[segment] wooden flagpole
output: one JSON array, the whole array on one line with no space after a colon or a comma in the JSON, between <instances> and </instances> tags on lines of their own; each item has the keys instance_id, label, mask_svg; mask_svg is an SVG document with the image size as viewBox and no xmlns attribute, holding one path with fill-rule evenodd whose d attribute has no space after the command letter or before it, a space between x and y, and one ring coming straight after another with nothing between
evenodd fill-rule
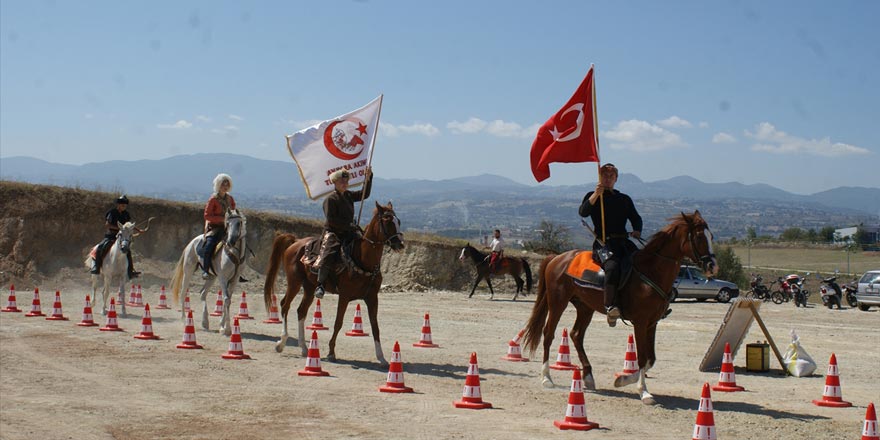
<instances>
[{"instance_id":1,"label":"wooden flagpole","mask_svg":"<svg viewBox=\"0 0 880 440\"><path fill-rule=\"evenodd\" d=\"M374 149L375 141L378 135L379 127L379 123L381 116L381 111L384 94L380 94L379 101L379 108L376 120L376 126L374 129L375 131L371 141L370 154L368 159L367 168L370 168L371 166ZM364 200L366 184L365 183L361 191L361 201L356 222L359 228L360 226L360 220L364 204ZM372 180L372 176L368 177Z\"/></svg>"},{"instance_id":2,"label":"wooden flagpole","mask_svg":"<svg viewBox=\"0 0 880 440\"><path fill-rule=\"evenodd\" d=\"M594 141L596 146L597 166L597 178L599 183L601 184L601 163L599 143L598 130L597 108L596 101L596 75L594 67L594 64L591 64L591 70L593 70L593 77L591 86L592 102L593 127L594 129ZM602 229L602 244L606 243L606 234L604 210L604 189L603 193L600 197L600 213Z\"/></svg>"}]
</instances>

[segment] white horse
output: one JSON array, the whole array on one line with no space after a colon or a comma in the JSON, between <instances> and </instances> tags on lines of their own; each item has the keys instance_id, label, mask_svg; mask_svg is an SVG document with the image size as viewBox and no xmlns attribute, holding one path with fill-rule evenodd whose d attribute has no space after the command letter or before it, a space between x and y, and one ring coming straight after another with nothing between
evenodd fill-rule
<instances>
[{"instance_id":1,"label":"white horse","mask_svg":"<svg viewBox=\"0 0 880 440\"><path fill-rule=\"evenodd\" d=\"M247 249L246 244L246 217L237 210L230 210L225 217L226 233L212 259L213 267L217 276L208 278L199 292L202 303L202 326L205 330L209 330L209 318L207 300L207 293L211 289L216 278L219 282L224 303L220 326L220 332L227 336L231 335L230 315L231 293L236 289ZM186 295L181 295L188 287L200 260L197 251L203 244L206 236L202 234L194 238L185 248L175 269L171 284L171 288L175 302L180 301L182 318L186 318L183 305Z\"/></svg>"},{"instance_id":2,"label":"white horse","mask_svg":"<svg viewBox=\"0 0 880 440\"><path fill-rule=\"evenodd\" d=\"M122 316L126 316L125 301L125 286L128 279L127 270L128 266L126 254L130 251L133 238L149 229L150 218L147 223L147 227L139 233L135 233L135 223L129 222L124 224L116 222L119 230L115 241L104 258L101 269L101 274L92 274L92 298L96 298L98 279L102 276L104 281L102 293L103 298L102 314L106 316L110 289L118 279L118 294L121 299L117 305L120 309L118 313ZM87 267L91 267L94 259L90 254L84 262Z\"/></svg>"}]
</instances>

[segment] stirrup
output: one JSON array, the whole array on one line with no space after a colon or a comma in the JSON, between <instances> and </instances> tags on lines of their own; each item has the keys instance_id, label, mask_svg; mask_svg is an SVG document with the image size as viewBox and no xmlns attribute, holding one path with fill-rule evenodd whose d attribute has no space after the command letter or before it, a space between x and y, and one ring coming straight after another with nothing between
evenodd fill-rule
<instances>
[{"instance_id":1,"label":"stirrup","mask_svg":"<svg viewBox=\"0 0 880 440\"><path fill-rule=\"evenodd\" d=\"M323 286L319 284L315 289L314 293L315 297L319 299L323 298L323 297L325 293Z\"/></svg>"},{"instance_id":2,"label":"stirrup","mask_svg":"<svg viewBox=\"0 0 880 440\"><path fill-rule=\"evenodd\" d=\"M620 318L620 312L618 308L614 306L606 307L606 316L609 327L615 327L618 319Z\"/></svg>"},{"instance_id":3,"label":"stirrup","mask_svg":"<svg viewBox=\"0 0 880 440\"><path fill-rule=\"evenodd\" d=\"M136 271L132 271L128 273L130 279L138 278L141 274L143 272Z\"/></svg>"}]
</instances>

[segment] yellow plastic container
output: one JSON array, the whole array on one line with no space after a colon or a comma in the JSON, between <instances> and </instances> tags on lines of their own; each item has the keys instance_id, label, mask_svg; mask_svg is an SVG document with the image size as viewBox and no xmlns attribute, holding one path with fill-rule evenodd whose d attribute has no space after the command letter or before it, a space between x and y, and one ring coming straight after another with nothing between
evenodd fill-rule
<instances>
[{"instance_id":1,"label":"yellow plastic container","mask_svg":"<svg viewBox=\"0 0 880 440\"><path fill-rule=\"evenodd\" d=\"M758 342L746 345L746 353L747 357L746 362L747 371L765 372L769 371L769 345L765 342L761 343L759 340Z\"/></svg>"}]
</instances>

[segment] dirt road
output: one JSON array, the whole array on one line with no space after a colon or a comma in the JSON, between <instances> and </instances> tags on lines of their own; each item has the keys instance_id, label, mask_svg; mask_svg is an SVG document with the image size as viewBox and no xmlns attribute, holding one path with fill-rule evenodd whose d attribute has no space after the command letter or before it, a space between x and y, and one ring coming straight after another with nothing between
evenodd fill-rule
<instances>
[{"instance_id":1,"label":"dirt road","mask_svg":"<svg viewBox=\"0 0 880 440\"><path fill-rule=\"evenodd\" d=\"M119 320L126 333L110 333L74 326L80 320L86 286L64 285L64 311L71 321L54 322L17 313L0 313L0 439L102 439L445 438L495 439L588 436L592 438L689 438L693 431L702 383L717 383L718 373L702 373L696 370L728 307L724 304L687 302L673 304L674 313L658 327L658 363L651 372L648 386L659 404L648 407L639 402L635 386L613 389L613 374L622 369L628 326L609 327L596 318L586 337L587 350L594 367L598 391L586 394L587 415L601 427L587 434L559 432L551 422L564 417L571 381L570 373L553 371L556 388L544 389L539 382L539 362L518 363L503 361L508 343L529 316L533 297L514 302L500 292L493 302L478 294L469 301L462 292L389 292L380 294L380 320L385 357L389 359L395 340L400 340L406 385L415 388L415 394L380 394L388 369L377 365L371 338L338 337L338 362L321 361L331 377L300 377L295 373L306 365L297 347L295 324L286 350L280 355L273 349L281 326L260 323L266 316L256 293L249 292L251 314L258 320L241 322L244 350L254 358L248 361L222 360L230 339L198 328L197 338L205 350L177 350L184 329L176 311L153 309L153 329L164 340L144 341L132 338L140 329L142 309L128 308L129 315ZM816 375L806 378L783 377L774 358L771 373L746 373L744 347L735 360L737 383L748 391L739 393L713 393L714 417L719 439L859 439L868 401L880 403L879 312L831 311L822 308L796 309L790 304L765 304L760 313L783 351L791 328L798 330L804 347L818 363ZM493 403L493 409L478 411L454 408L452 402L461 398L470 352L478 353L483 400ZM833 351L839 360L843 398L854 403L854 408L833 409L814 406L811 401L822 396L828 359ZM424 313L430 313L433 339L440 349L417 348ZM336 295L328 295L323 303L324 321L331 326L336 314ZM43 310L51 313L53 286L41 286ZM28 310L34 290L18 288L19 307ZM159 286L144 287L145 301L156 305ZM330 332L319 332L321 355L326 355ZM343 320L343 331L352 328L354 303ZM764 339L758 327L753 325L746 342ZM570 307L560 324L570 326L575 316ZM99 311L94 320L105 323ZM365 330L371 332L364 312ZM551 357L556 357L557 337Z\"/></svg>"}]
</instances>

